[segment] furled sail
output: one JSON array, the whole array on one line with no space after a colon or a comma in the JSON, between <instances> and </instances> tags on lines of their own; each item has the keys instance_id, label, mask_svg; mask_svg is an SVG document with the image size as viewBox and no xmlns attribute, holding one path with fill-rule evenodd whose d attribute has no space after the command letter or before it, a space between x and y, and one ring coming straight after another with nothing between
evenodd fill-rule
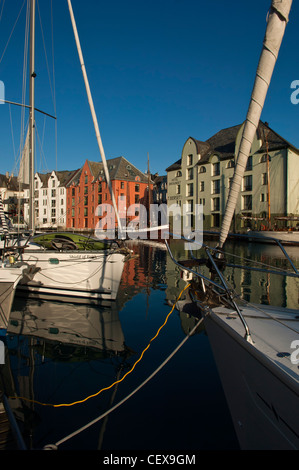
<instances>
[{"instance_id":1,"label":"furled sail","mask_svg":"<svg viewBox=\"0 0 299 470\"><path fill-rule=\"evenodd\" d=\"M29 184L29 166L30 168L29 161L29 132L28 130L26 137L25 143L22 154L18 178L18 182L24 184Z\"/></svg>"},{"instance_id":2,"label":"furled sail","mask_svg":"<svg viewBox=\"0 0 299 470\"><path fill-rule=\"evenodd\" d=\"M221 229L219 241L220 248L222 247L227 237L235 209L237 200L239 193L243 176L253 140L260 118L266 96L280 47L284 34L286 25L291 7L292 0L272 0L272 2L268 17L268 22L264 39L263 46L258 66L254 85L244 127L237 158L233 180L231 185Z\"/></svg>"}]
</instances>

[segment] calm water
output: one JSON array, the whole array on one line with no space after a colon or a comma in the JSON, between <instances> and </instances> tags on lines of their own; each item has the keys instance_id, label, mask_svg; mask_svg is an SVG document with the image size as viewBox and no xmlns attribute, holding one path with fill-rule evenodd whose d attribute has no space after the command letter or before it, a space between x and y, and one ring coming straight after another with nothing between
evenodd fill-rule
<instances>
[{"instance_id":1,"label":"calm water","mask_svg":"<svg viewBox=\"0 0 299 470\"><path fill-rule=\"evenodd\" d=\"M185 284L164 248L133 242L131 246L137 256L128 262L125 268L117 302L99 307L55 302L15 299L7 343L5 365L1 366L1 387L8 396L21 396L11 403L28 448L40 449L49 444L54 444L66 438L58 447L62 450L78 449L85 450L171 450L176 451L238 449L237 441L207 336L202 328L193 335L159 373L128 400L105 418L73 437L68 436L89 423L126 397L142 383L172 352L195 324L195 319L181 315L174 309L168 321L135 368L121 383L81 403L57 408L45 404L70 404L84 399L111 385L129 371L164 322L171 309L170 305ZM243 297L251 301L298 308L298 285L294 279L252 272L247 274L228 267L224 275ZM278 248L264 245L244 244L232 244L227 247L232 254L244 258L250 258L277 266L284 266ZM176 257L185 257L179 241L173 247ZM296 248L289 248L298 267L299 259ZM34 403L22 399L30 398Z\"/></svg>"}]
</instances>

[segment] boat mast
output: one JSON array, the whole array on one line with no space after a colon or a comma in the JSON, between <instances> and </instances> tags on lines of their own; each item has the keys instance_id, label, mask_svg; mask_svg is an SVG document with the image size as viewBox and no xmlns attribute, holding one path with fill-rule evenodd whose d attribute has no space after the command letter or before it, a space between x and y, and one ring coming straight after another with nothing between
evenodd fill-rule
<instances>
[{"instance_id":1,"label":"boat mast","mask_svg":"<svg viewBox=\"0 0 299 470\"><path fill-rule=\"evenodd\" d=\"M284 33L292 3L292 0L272 0L271 8L269 13L268 22L261 54L258 66L254 85L248 110L239 149L233 178L226 206L219 239L219 247L222 248L226 240L230 227L240 190L242 180L255 133L258 126L261 114L268 89Z\"/></svg>"},{"instance_id":2,"label":"boat mast","mask_svg":"<svg viewBox=\"0 0 299 470\"><path fill-rule=\"evenodd\" d=\"M97 119L90 88L85 66L82 52L78 33L71 3L71 0L68 0L68 3L70 14L72 24L76 43L81 67L86 89L89 104L92 116L93 121L98 144L103 164L106 181L110 192L115 213L117 218L119 238L123 237L122 231L122 227L116 203L115 197L113 191L109 173L105 155Z\"/></svg>"},{"instance_id":3,"label":"boat mast","mask_svg":"<svg viewBox=\"0 0 299 470\"><path fill-rule=\"evenodd\" d=\"M30 9L30 78L29 101L30 110L29 115L29 228L34 234L35 226L35 218L34 195L34 171L35 149L35 79L36 75L35 70L35 0L31 0Z\"/></svg>"}]
</instances>

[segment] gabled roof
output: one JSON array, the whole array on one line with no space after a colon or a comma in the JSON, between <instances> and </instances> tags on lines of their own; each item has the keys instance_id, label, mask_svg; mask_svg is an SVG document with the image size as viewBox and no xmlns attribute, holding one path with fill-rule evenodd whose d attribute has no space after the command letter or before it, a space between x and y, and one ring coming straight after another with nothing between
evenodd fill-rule
<instances>
[{"instance_id":1,"label":"gabled roof","mask_svg":"<svg viewBox=\"0 0 299 470\"><path fill-rule=\"evenodd\" d=\"M199 165L207 162L211 156L215 153L223 160L235 157L235 148L236 138L242 124L238 125L221 130L208 139L206 142L199 141L191 137L195 143L199 154L201 154L201 158L198 163ZM269 127L267 123L260 122L257 130L258 138L262 140L262 145L258 152L264 153L267 149L267 141L269 151L279 150L285 148L291 148L297 152L299 151L296 147L292 145ZM173 171L181 168L181 159L180 159L165 170L168 171Z\"/></svg>"}]
</instances>

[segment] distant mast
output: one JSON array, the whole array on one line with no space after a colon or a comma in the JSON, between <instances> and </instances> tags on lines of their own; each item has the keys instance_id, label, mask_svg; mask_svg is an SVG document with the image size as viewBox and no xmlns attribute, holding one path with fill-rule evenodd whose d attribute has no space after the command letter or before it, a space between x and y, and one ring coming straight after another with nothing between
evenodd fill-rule
<instances>
[{"instance_id":1,"label":"distant mast","mask_svg":"<svg viewBox=\"0 0 299 470\"><path fill-rule=\"evenodd\" d=\"M35 0L31 0L30 9L30 78L29 101L30 108L29 119L29 230L34 233L35 229L35 218L34 195L34 177L35 143L35 76L36 78L35 69Z\"/></svg>"}]
</instances>

